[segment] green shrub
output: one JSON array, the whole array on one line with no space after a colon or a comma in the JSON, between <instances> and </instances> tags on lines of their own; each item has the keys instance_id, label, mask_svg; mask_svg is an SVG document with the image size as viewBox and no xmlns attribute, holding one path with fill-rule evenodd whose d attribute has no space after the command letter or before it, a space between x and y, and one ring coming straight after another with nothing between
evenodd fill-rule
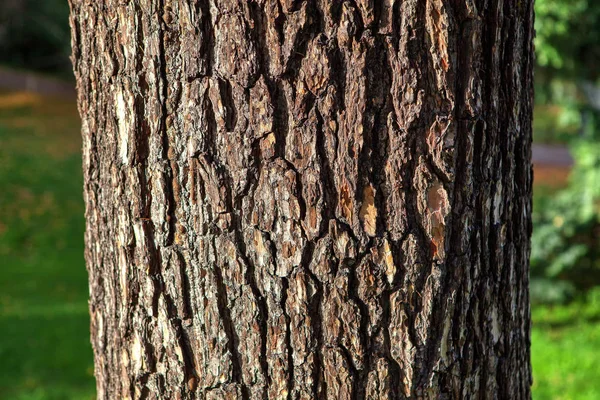
<instances>
[{"instance_id":1,"label":"green shrub","mask_svg":"<svg viewBox=\"0 0 600 400\"><path fill-rule=\"evenodd\" d=\"M543 194L535 198L533 220L534 227L532 239L531 270L532 275L531 288L532 300L540 302L551 302L564 301L577 290L586 290L600 284L600 142L592 138L576 140L571 147L575 163L570 179L568 187L555 194Z\"/></svg>"}]
</instances>

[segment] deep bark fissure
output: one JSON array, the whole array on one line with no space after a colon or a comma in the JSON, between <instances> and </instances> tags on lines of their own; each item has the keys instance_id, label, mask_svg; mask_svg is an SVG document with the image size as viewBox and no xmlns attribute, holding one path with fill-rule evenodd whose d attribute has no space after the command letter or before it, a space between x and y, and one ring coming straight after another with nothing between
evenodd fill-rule
<instances>
[{"instance_id":1,"label":"deep bark fissure","mask_svg":"<svg viewBox=\"0 0 600 400\"><path fill-rule=\"evenodd\" d=\"M235 327L228 307L229 303L227 299L227 293L220 268L215 268L213 272L215 277L217 299L217 303L220 315L222 319L226 335L227 335L228 347L232 357L232 362L233 366L232 371L232 379L233 381L241 384L242 380L241 360L241 356L237 349L239 340L236 338Z\"/></svg>"},{"instance_id":2,"label":"deep bark fissure","mask_svg":"<svg viewBox=\"0 0 600 400\"><path fill-rule=\"evenodd\" d=\"M269 372L267 358L267 329L268 309L266 301L260 292L260 291L255 280L255 268L251 261L247 256L246 249L244 242L239 226L236 226L234 229L241 256L246 268L245 280L250 287L253 294L258 305L259 310L258 321L260 325L261 338L260 351L260 365L264 376L267 381L269 380ZM263 396L266 396L267 388L265 387Z\"/></svg>"},{"instance_id":3,"label":"deep bark fissure","mask_svg":"<svg viewBox=\"0 0 600 400\"><path fill-rule=\"evenodd\" d=\"M314 246L311 242L305 249L302 260L303 260L304 271L310 278L316 287L315 294L308 308L308 313L314 324L313 327L313 333L316 338L316 342L313 349L311 349L315 354L315 366L313 374L311 377L313 379L313 383L311 392L314 398L319 398L319 390L322 378L321 377L323 358L322 351L323 345L322 322L323 318L321 312L322 307L323 289L322 284L316 276L311 272L307 266L310 264L314 251Z\"/></svg>"}]
</instances>

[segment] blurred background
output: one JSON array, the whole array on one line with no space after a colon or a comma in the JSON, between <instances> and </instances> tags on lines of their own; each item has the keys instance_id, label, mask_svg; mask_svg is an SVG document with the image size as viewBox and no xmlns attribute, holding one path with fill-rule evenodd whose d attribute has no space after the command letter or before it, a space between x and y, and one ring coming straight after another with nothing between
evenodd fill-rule
<instances>
[{"instance_id":1,"label":"blurred background","mask_svg":"<svg viewBox=\"0 0 600 400\"><path fill-rule=\"evenodd\" d=\"M0 399L94 399L93 363L89 335L87 308L87 279L83 256L84 207L82 197L79 121L76 109L70 61L70 39L67 0L0 0ZM531 267L533 393L535 399L600 399L600 68L600 2L596 0L536 0L536 102L534 116L534 226Z\"/></svg>"}]
</instances>

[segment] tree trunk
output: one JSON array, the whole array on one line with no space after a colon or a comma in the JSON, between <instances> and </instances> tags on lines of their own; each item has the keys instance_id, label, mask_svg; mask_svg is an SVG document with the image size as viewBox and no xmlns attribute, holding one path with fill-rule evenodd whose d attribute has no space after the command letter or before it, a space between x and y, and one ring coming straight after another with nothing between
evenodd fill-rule
<instances>
[{"instance_id":1,"label":"tree trunk","mask_svg":"<svg viewBox=\"0 0 600 400\"><path fill-rule=\"evenodd\" d=\"M72 0L73 57L82 123L86 211L86 259L89 272L91 325L99 399L374 399L435 398L526 399L530 397L528 270L531 202L532 0L335 0Z\"/></svg>"}]
</instances>

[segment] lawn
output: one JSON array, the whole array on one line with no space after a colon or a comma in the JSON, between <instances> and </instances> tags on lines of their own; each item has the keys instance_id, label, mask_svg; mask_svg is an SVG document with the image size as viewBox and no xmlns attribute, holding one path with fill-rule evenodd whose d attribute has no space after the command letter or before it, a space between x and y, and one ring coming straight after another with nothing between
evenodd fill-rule
<instances>
[{"instance_id":1,"label":"lawn","mask_svg":"<svg viewBox=\"0 0 600 400\"><path fill-rule=\"evenodd\" d=\"M82 250L84 229L80 148L77 115L72 102L55 99L46 99L22 93L0 93L0 361L0 399L27 400L94 399L93 364L91 347L89 343L89 319L87 313L87 280Z\"/></svg>"},{"instance_id":2,"label":"lawn","mask_svg":"<svg viewBox=\"0 0 600 400\"><path fill-rule=\"evenodd\" d=\"M534 376L533 397L540 400L595 400L600 399L600 290L589 295L587 301L579 301L567 306L545 307L534 307L532 314L534 325L532 333L532 359Z\"/></svg>"},{"instance_id":3,"label":"lawn","mask_svg":"<svg viewBox=\"0 0 600 400\"><path fill-rule=\"evenodd\" d=\"M0 373L0 399L31 400L94 399L93 364L88 328L87 301L87 280L83 257L83 232L84 228L80 150L78 119L73 102L47 98L21 93L0 93ZM600 399L600 359L597 355L600 345L600 294L586 302L560 307L533 307L532 352L535 399Z\"/></svg>"}]
</instances>

